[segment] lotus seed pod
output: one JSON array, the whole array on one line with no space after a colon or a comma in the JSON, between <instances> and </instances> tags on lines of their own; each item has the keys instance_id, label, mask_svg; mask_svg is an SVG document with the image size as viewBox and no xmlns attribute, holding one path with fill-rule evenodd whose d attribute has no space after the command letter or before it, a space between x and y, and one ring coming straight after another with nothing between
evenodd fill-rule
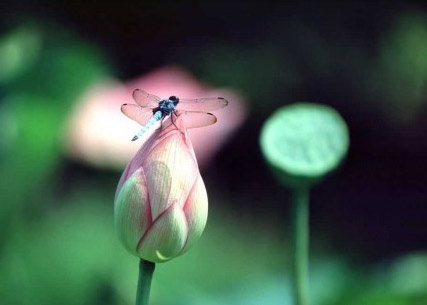
<instances>
[{"instance_id":1,"label":"lotus seed pod","mask_svg":"<svg viewBox=\"0 0 427 305\"><path fill-rule=\"evenodd\" d=\"M297 103L279 108L265 123L262 129L260 141L262 151L267 161L283 183L291 187L307 187L317 182L337 168L346 155L349 144L348 128L339 113L329 106L309 103Z\"/></svg>"}]
</instances>

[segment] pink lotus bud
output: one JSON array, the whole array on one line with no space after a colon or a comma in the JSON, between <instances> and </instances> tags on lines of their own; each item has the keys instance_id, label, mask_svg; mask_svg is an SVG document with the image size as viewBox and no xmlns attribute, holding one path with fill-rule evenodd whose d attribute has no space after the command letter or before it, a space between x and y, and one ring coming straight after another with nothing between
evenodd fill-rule
<instances>
[{"instance_id":1,"label":"pink lotus bud","mask_svg":"<svg viewBox=\"0 0 427 305\"><path fill-rule=\"evenodd\" d=\"M115 225L118 236L125 248L133 254L143 259L153 262L163 262L178 256L185 252L202 234L207 220L208 203L206 190L199 171L193 148L182 122L182 118L178 117L177 121L172 124L170 120L163 122L163 127L155 131L153 135L147 140L127 166L118 185L115 198L114 211Z\"/></svg>"}]
</instances>

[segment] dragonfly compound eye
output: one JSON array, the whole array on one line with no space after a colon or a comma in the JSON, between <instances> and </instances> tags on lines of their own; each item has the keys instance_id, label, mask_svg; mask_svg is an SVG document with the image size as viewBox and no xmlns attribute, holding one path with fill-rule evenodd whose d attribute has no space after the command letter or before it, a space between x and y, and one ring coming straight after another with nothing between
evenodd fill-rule
<instances>
[{"instance_id":1,"label":"dragonfly compound eye","mask_svg":"<svg viewBox=\"0 0 427 305\"><path fill-rule=\"evenodd\" d=\"M178 104L179 100L179 98L175 96L171 96L170 95L169 100L171 100L175 106Z\"/></svg>"}]
</instances>

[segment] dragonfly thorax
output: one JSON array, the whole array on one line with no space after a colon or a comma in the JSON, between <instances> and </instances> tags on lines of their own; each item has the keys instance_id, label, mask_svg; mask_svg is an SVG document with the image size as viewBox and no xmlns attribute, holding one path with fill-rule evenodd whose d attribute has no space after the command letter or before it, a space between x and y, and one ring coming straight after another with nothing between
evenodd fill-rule
<instances>
[{"instance_id":1,"label":"dragonfly thorax","mask_svg":"<svg viewBox=\"0 0 427 305\"><path fill-rule=\"evenodd\" d=\"M176 106L179 102L179 98L175 96L171 96L167 99L162 100L159 102L159 106L153 110L153 114L154 113L158 111L161 111L162 115L162 117L169 115L174 111Z\"/></svg>"}]
</instances>

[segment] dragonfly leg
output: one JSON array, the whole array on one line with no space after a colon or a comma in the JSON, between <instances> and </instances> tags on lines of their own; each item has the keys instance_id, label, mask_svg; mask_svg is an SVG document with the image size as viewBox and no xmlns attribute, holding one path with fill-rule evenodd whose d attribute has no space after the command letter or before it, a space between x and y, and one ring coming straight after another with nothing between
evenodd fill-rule
<instances>
[{"instance_id":1,"label":"dragonfly leg","mask_svg":"<svg viewBox=\"0 0 427 305\"><path fill-rule=\"evenodd\" d=\"M177 123L177 120L180 115L183 115L183 112L178 110L174 110L171 114L171 121L174 126L175 126L177 130L182 130L178 127Z\"/></svg>"},{"instance_id":2,"label":"dragonfly leg","mask_svg":"<svg viewBox=\"0 0 427 305\"><path fill-rule=\"evenodd\" d=\"M166 126L164 125L166 118L167 120L167 115L166 117L161 118L161 129L162 129Z\"/></svg>"}]
</instances>

